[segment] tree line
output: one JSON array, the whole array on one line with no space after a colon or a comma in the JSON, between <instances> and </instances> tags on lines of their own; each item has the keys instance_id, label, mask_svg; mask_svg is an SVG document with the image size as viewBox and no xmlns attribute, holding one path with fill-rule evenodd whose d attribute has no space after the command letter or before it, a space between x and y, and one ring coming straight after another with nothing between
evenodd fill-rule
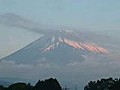
<instances>
[{"instance_id":1,"label":"tree line","mask_svg":"<svg viewBox=\"0 0 120 90\"><path fill-rule=\"evenodd\" d=\"M118 79L119 78L112 79L114 78L109 78L107 79L103 79L95 81L91 81L88 83L89 84L85 86L84 90L120 90L120 78Z\"/></svg>"},{"instance_id":2,"label":"tree line","mask_svg":"<svg viewBox=\"0 0 120 90\"><path fill-rule=\"evenodd\" d=\"M34 85L36 86L32 86L29 82L28 84L24 83L16 83L12 84L7 87L5 87L1 85L0 86L0 90L62 90L62 89L58 81L56 80L58 79L49 78L51 79L47 79L43 81L40 81L40 80Z\"/></svg>"},{"instance_id":3,"label":"tree line","mask_svg":"<svg viewBox=\"0 0 120 90\"><path fill-rule=\"evenodd\" d=\"M62 90L62 89L58 81L56 80L58 79L49 78L51 79L47 79L43 81L41 81L39 80L33 87L29 82L28 84L24 83L16 83L12 84L7 87L5 87L2 85L0 85L0 90ZM106 79L103 79L95 81L90 81L84 88L84 90L120 90L120 78L118 79L119 78L112 79L114 78L110 78ZM67 89L68 88L64 89L67 90Z\"/></svg>"}]
</instances>

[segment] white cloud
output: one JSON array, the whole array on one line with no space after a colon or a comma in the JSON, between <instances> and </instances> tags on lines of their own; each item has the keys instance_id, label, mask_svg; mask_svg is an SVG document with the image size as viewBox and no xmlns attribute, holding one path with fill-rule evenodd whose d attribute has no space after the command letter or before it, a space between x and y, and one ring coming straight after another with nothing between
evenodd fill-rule
<instances>
[{"instance_id":1,"label":"white cloud","mask_svg":"<svg viewBox=\"0 0 120 90\"><path fill-rule=\"evenodd\" d=\"M12 61L8 61L6 60L0 61L0 76L11 77L17 77L30 79L34 80L39 79L43 79L51 77L54 77L60 79L60 81L63 80L68 82L73 83L73 82L77 84L79 81L79 83L81 82L86 83L86 82L91 80L95 80L99 78L106 77L112 77L110 76L118 77L120 73L120 62L118 61L110 60L106 62L105 60L99 61L100 60L91 59L87 59L84 61L80 62L78 61L70 63L65 66L61 66L55 65L51 63L46 63L48 62L44 60L40 61L39 61L35 64L17 64L16 62Z\"/></svg>"},{"instance_id":2,"label":"white cloud","mask_svg":"<svg viewBox=\"0 0 120 90\"><path fill-rule=\"evenodd\" d=\"M28 78L36 76L38 74L39 75L42 71L42 73L47 72L47 69L51 68L51 65L47 63L40 63L40 62L36 64L17 64L16 62L12 61L11 61L4 60L0 61L0 74L1 72L0 77L5 77L3 76L7 77L16 76L14 77Z\"/></svg>"}]
</instances>

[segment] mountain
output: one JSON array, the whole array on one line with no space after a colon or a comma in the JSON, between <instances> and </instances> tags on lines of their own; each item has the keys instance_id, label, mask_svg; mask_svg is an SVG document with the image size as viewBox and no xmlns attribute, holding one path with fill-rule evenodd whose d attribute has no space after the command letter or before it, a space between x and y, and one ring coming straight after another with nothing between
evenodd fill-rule
<instances>
[{"instance_id":1,"label":"mountain","mask_svg":"<svg viewBox=\"0 0 120 90\"><path fill-rule=\"evenodd\" d=\"M20 16L13 13L7 13L0 16L0 23L9 26L14 27L23 28L30 31L37 32L44 34L44 36L35 41L23 48L6 57L5 57L0 60L9 60L14 61L17 63L22 63L26 64L30 63L31 64L40 62L45 63L43 62L56 63L62 65L67 64L71 63L69 62L81 61L85 60L86 57L92 56L96 56L108 54L109 52L108 50L100 45L98 45L96 41L94 43L95 35L88 32L84 32L66 29L56 30L49 30L41 29L39 24Z\"/></svg>"},{"instance_id":2,"label":"mountain","mask_svg":"<svg viewBox=\"0 0 120 90\"><path fill-rule=\"evenodd\" d=\"M84 37L82 37L81 32L77 32L70 30L62 30L58 31L53 31L52 33L44 35L43 37L33 42L27 46L8 56L2 59L3 60L10 60L14 61L18 63L32 63L30 64L36 63L40 61L46 61L50 63L55 63L60 64L62 65L67 64L74 61L81 61L85 60L85 57L91 55L95 55L108 54L109 52L108 50L94 43L89 40L88 40Z\"/></svg>"}]
</instances>

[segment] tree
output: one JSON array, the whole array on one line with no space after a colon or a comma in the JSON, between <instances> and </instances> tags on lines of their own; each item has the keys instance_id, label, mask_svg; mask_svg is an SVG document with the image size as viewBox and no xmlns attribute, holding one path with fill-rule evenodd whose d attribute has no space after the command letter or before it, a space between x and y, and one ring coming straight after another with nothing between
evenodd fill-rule
<instances>
[{"instance_id":1,"label":"tree","mask_svg":"<svg viewBox=\"0 0 120 90\"><path fill-rule=\"evenodd\" d=\"M48 79L44 81L40 81L40 80L36 83L35 88L37 90L62 90L60 85L56 79L51 78L49 79Z\"/></svg>"},{"instance_id":2,"label":"tree","mask_svg":"<svg viewBox=\"0 0 120 90\"><path fill-rule=\"evenodd\" d=\"M2 85L0 85L0 90L5 90L5 87Z\"/></svg>"},{"instance_id":3,"label":"tree","mask_svg":"<svg viewBox=\"0 0 120 90\"><path fill-rule=\"evenodd\" d=\"M5 87L1 85L0 88L0 90L62 90L60 85L58 81L56 80L58 79L49 78L51 79L44 80L46 81L41 81L39 80L36 84L35 86L31 86L31 85L29 82L28 84L24 83L17 83L11 84L8 88L6 87L5 89Z\"/></svg>"},{"instance_id":4,"label":"tree","mask_svg":"<svg viewBox=\"0 0 120 90\"><path fill-rule=\"evenodd\" d=\"M88 83L89 84L85 86L84 90L120 90L120 79L107 78L109 79L105 79L97 80L97 82L95 81L91 81Z\"/></svg>"},{"instance_id":5,"label":"tree","mask_svg":"<svg viewBox=\"0 0 120 90\"><path fill-rule=\"evenodd\" d=\"M10 85L8 89L9 90L27 90L27 85L24 83L16 83L11 85Z\"/></svg>"}]
</instances>

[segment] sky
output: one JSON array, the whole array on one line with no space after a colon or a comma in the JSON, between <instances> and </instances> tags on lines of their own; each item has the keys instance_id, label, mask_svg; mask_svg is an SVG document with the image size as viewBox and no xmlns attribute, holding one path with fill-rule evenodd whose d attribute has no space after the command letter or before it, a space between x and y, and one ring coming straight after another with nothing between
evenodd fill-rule
<instances>
[{"instance_id":1,"label":"sky","mask_svg":"<svg viewBox=\"0 0 120 90\"><path fill-rule=\"evenodd\" d=\"M44 23L42 24L59 25L68 26L77 28L82 27L80 28L85 28L89 30L91 29L94 30L119 30L120 28L120 0L81 0L34 0L0 0L0 14L2 14L8 12L12 12L30 19L37 22Z\"/></svg>"}]
</instances>

